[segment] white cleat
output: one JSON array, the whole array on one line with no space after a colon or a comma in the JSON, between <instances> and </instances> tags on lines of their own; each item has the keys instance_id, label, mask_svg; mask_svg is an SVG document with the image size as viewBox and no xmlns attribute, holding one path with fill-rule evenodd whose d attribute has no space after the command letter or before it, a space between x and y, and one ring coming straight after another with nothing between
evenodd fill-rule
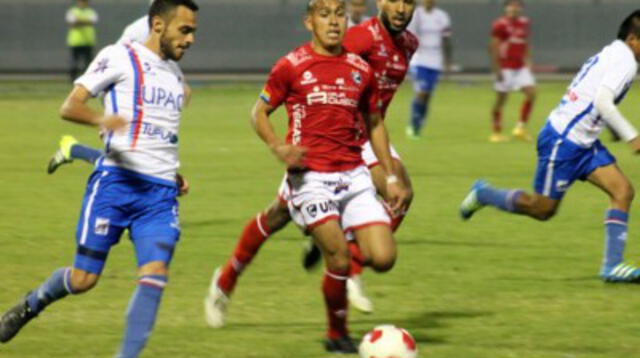
<instances>
[{"instance_id":1,"label":"white cleat","mask_svg":"<svg viewBox=\"0 0 640 358\"><path fill-rule=\"evenodd\" d=\"M230 301L228 296L218 287L218 281L221 273L221 269L219 266L214 273L207 295L204 300L205 315L205 319L208 325L213 328L219 328L224 327L227 309Z\"/></svg>"},{"instance_id":2,"label":"white cleat","mask_svg":"<svg viewBox=\"0 0 640 358\"><path fill-rule=\"evenodd\" d=\"M347 291L349 303L355 308L360 311L364 313L372 313L374 310L373 304L369 298L365 295L363 286L362 281L359 275L351 276L347 281Z\"/></svg>"}]
</instances>

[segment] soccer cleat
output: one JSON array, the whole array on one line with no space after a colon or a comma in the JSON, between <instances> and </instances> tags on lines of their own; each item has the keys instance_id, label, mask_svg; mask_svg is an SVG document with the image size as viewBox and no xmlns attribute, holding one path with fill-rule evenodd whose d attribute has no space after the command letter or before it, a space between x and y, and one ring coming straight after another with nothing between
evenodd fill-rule
<instances>
[{"instance_id":1,"label":"soccer cleat","mask_svg":"<svg viewBox=\"0 0 640 358\"><path fill-rule=\"evenodd\" d=\"M508 142L509 140L509 138L499 133L492 133L489 138L489 142L492 143L501 143Z\"/></svg>"},{"instance_id":2,"label":"soccer cleat","mask_svg":"<svg viewBox=\"0 0 640 358\"><path fill-rule=\"evenodd\" d=\"M25 300L16 305L4 314L0 320L0 342L5 343L9 342L22 328L25 325L36 316L32 311Z\"/></svg>"},{"instance_id":3,"label":"soccer cleat","mask_svg":"<svg viewBox=\"0 0 640 358\"><path fill-rule=\"evenodd\" d=\"M204 300L205 315L205 319L208 325L213 328L220 328L224 326L225 322L226 314L230 299L219 287L218 284L219 278L221 274L221 269L219 266L215 271L207 295Z\"/></svg>"},{"instance_id":4,"label":"soccer cleat","mask_svg":"<svg viewBox=\"0 0 640 358\"><path fill-rule=\"evenodd\" d=\"M347 291L349 303L355 308L364 313L372 313L374 309L373 304L369 298L365 295L363 286L362 281L359 275L351 276L347 281Z\"/></svg>"},{"instance_id":5,"label":"soccer cleat","mask_svg":"<svg viewBox=\"0 0 640 358\"><path fill-rule=\"evenodd\" d=\"M326 351L333 353L347 354L351 354L358 353L358 350L352 339L348 336L343 336L334 340L329 338L324 341Z\"/></svg>"},{"instance_id":6,"label":"soccer cleat","mask_svg":"<svg viewBox=\"0 0 640 358\"><path fill-rule=\"evenodd\" d=\"M407 138L414 140L419 140L420 138L420 136L416 130L411 126L407 126L405 131Z\"/></svg>"},{"instance_id":7,"label":"soccer cleat","mask_svg":"<svg viewBox=\"0 0 640 358\"><path fill-rule=\"evenodd\" d=\"M519 140L526 142L530 142L532 141L532 137L528 132L524 126L518 126L514 128L512 132L512 136Z\"/></svg>"},{"instance_id":8,"label":"soccer cleat","mask_svg":"<svg viewBox=\"0 0 640 358\"><path fill-rule=\"evenodd\" d=\"M73 160L71 157L71 147L79 142L73 136L69 135L64 135L60 140L59 147L49 161L47 171L48 174L52 174L62 165L73 162Z\"/></svg>"},{"instance_id":9,"label":"soccer cleat","mask_svg":"<svg viewBox=\"0 0 640 358\"><path fill-rule=\"evenodd\" d=\"M317 266L320 261L322 255L320 249L314 244L313 240L309 240L307 244L303 247L303 261L302 263L305 270L309 271Z\"/></svg>"},{"instance_id":10,"label":"soccer cleat","mask_svg":"<svg viewBox=\"0 0 640 358\"><path fill-rule=\"evenodd\" d=\"M603 281L611 283L640 283L640 268L635 266L623 263L617 265L612 267L603 267L600 273L600 277L601 277Z\"/></svg>"},{"instance_id":11,"label":"soccer cleat","mask_svg":"<svg viewBox=\"0 0 640 358\"><path fill-rule=\"evenodd\" d=\"M470 219L477 210L478 210L485 206L479 202L477 198L477 193L480 189L489 185L486 181L482 180L477 180L473 185L471 189L460 205L460 215L464 221Z\"/></svg>"}]
</instances>

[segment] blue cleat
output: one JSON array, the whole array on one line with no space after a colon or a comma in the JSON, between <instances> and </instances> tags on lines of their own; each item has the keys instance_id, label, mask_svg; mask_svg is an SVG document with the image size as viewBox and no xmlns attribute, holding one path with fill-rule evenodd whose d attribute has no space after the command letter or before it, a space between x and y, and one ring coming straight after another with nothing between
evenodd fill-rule
<instances>
[{"instance_id":1,"label":"blue cleat","mask_svg":"<svg viewBox=\"0 0 640 358\"><path fill-rule=\"evenodd\" d=\"M635 266L623 263L617 265L612 267L603 267L600 273L600 276L603 281L610 283L640 283L640 268Z\"/></svg>"},{"instance_id":2,"label":"blue cleat","mask_svg":"<svg viewBox=\"0 0 640 358\"><path fill-rule=\"evenodd\" d=\"M489 185L486 181L482 180L477 180L473 185L471 189L465 198L462 202L460 206L460 215L463 220L467 220L471 218L475 212L485 206L479 202L477 198L477 193L480 189L488 186Z\"/></svg>"}]
</instances>

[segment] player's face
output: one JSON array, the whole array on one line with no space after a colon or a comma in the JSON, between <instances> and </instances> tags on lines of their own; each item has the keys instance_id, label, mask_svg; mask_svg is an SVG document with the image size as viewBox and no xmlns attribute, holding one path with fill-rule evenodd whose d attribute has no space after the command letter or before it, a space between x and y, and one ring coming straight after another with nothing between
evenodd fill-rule
<instances>
[{"instance_id":1,"label":"player's face","mask_svg":"<svg viewBox=\"0 0 640 358\"><path fill-rule=\"evenodd\" d=\"M305 19L305 25L308 30L312 32L314 43L318 44L331 52L337 48L341 47L346 28L347 23L345 6L343 1L335 0L319 0L314 9L309 13Z\"/></svg>"},{"instance_id":2,"label":"player's face","mask_svg":"<svg viewBox=\"0 0 640 358\"><path fill-rule=\"evenodd\" d=\"M367 10L366 1L364 0L351 0L349 3L348 7L348 11L349 15L353 21L358 22L360 21Z\"/></svg>"},{"instance_id":3,"label":"player's face","mask_svg":"<svg viewBox=\"0 0 640 358\"><path fill-rule=\"evenodd\" d=\"M416 4L416 0L377 0L378 7L381 19L390 32L398 33L405 30L411 20Z\"/></svg>"},{"instance_id":4,"label":"player's face","mask_svg":"<svg viewBox=\"0 0 640 358\"><path fill-rule=\"evenodd\" d=\"M506 5L505 8L505 14L507 17L511 17L513 18L517 17L521 15L523 11L523 4L518 1L512 1Z\"/></svg>"},{"instance_id":5,"label":"player's face","mask_svg":"<svg viewBox=\"0 0 640 358\"><path fill-rule=\"evenodd\" d=\"M180 6L175 9L175 13L166 24L160 38L160 50L164 58L179 61L183 56L186 51L193 43L195 39L194 34L196 30L197 26L196 16L195 12L184 6Z\"/></svg>"}]
</instances>

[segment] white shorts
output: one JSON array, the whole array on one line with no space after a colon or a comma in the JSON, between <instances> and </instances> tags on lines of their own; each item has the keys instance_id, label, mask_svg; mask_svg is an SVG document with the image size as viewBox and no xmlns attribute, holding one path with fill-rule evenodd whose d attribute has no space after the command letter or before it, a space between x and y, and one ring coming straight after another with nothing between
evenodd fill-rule
<instances>
[{"instance_id":1,"label":"white shorts","mask_svg":"<svg viewBox=\"0 0 640 358\"><path fill-rule=\"evenodd\" d=\"M371 146L370 141L367 141L362 148L362 157L365 164L369 169L375 166L379 163L377 158ZM287 183L287 174L285 173L278 190L278 198L281 202L285 203L289 201L291 196L290 195L289 187ZM400 161L401 158L395 149L391 144L390 146L390 150L392 158Z\"/></svg>"},{"instance_id":2,"label":"white shorts","mask_svg":"<svg viewBox=\"0 0 640 358\"><path fill-rule=\"evenodd\" d=\"M362 147L362 157L365 164L367 168L371 168L379 164L379 162L372 148L370 141L367 141ZM400 161L401 159L399 155L395 149L391 144L389 148L391 153L392 158Z\"/></svg>"},{"instance_id":3,"label":"white shorts","mask_svg":"<svg viewBox=\"0 0 640 358\"><path fill-rule=\"evenodd\" d=\"M535 85L535 79L532 73L528 67L524 67L519 69L502 69L501 71L503 79L501 82L496 81L494 84L494 89L499 92L507 92L516 91L520 90L525 87L530 87Z\"/></svg>"},{"instance_id":4,"label":"white shorts","mask_svg":"<svg viewBox=\"0 0 640 358\"><path fill-rule=\"evenodd\" d=\"M390 225L390 219L381 202L377 199L370 173L364 165L348 171L328 173L310 171L302 173L287 174L287 182L290 188L291 198L288 203L291 216L294 221L306 234L313 228L330 220L337 220L344 231L348 233L370 225Z\"/></svg>"}]
</instances>

